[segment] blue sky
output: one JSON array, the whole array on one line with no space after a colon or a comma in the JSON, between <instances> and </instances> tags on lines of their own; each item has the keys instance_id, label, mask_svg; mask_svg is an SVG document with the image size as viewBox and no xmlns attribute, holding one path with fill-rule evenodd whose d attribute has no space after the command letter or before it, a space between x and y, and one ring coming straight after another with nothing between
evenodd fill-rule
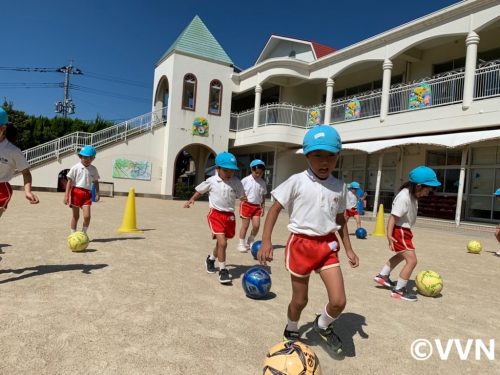
<instances>
[{"instance_id":1,"label":"blue sky","mask_svg":"<svg viewBox=\"0 0 500 375\"><path fill-rule=\"evenodd\" d=\"M95 119L97 115L110 120L125 120L151 111L152 83L155 64L195 15L199 16L237 66L244 69L253 65L271 34L280 35L313 41L339 49L458 2L454 0L419 1L413 6L399 0L346 2L317 0L312 3L281 0L241 2L225 0L183 0L177 1L155 0L15 0L2 3L2 21L0 25L3 49L0 60L0 100L6 99L14 104L14 108L32 115L55 116L54 103L63 99L63 89L46 87L64 81L63 73L47 72L20 72L9 68L61 68L72 62L84 75L70 75L70 82L79 88L69 92L76 106L76 114L72 116L87 120Z\"/></svg>"}]
</instances>

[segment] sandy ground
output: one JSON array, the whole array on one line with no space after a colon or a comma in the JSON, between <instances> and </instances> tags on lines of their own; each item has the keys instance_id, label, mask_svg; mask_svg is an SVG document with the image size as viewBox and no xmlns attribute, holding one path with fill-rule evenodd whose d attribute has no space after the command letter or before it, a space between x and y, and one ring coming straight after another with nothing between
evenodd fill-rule
<instances>
[{"instance_id":1,"label":"sandy ground","mask_svg":"<svg viewBox=\"0 0 500 375\"><path fill-rule=\"evenodd\" d=\"M228 261L234 282L229 286L220 285L216 275L206 274L203 261L213 246L206 222L207 202L198 202L190 210L182 208L182 202L136 197L137 226L143 233L121 234L116 232L122 221L127 197L105 198L93 207L89 249L83 253L73 253L67 249L66 238L69 231L70 210L62 204L62 193L39 193L41 204L31 207L17 190L8 210L1 219L0 306L0 374L260 374L267 349L281 340L291 291L289 277L283 265L283 248L288 237L286 215L280 215L274 234L275 260L271 265L272 293L267 300L253 300L246 297L241 289L241 275L255 263L250 253L237 253L235 238L229 242ZM500 374L500 301L498 294L500 259L493 254L499 247L490 233L458 233L454 231L416 227L415 238L419 262L416 271L431 269L442 274L445 286L439 298L420 297L416 304L391 299L389 291L375 284L372 279L390 255L385 238L369 236L366 240L351 238L361 263L359 269L351 269L347 264L345 254L341 255L348 302L344 313L334 325L346 346L346 357L332 359L321 345L318 337L310 331L315 312L320 312L326 301L326 293L318 275L311 276L309 303L303 313L300 324L303 339L318 355L324 374ZM475 341L463 361L456 346L450 347L448 359L441 359L437 352L438 338L445 350L448 339L458 339L465 350L468 339L480 340L489 346L491 339L495 345L493 361L487 357ZM434 351L429 359L420 361L413 358L410 348L413 340L428 339ZM481 241L485 250L479 255L468 254L465 249L467 241L474 238ZM374 222L365 222L368 233L373 232Z\"/></svg>"}]
</instances>

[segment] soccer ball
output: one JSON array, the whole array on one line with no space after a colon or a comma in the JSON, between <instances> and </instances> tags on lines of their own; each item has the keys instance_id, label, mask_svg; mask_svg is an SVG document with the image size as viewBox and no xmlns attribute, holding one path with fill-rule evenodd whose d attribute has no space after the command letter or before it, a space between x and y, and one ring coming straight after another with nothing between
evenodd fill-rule
<instances>
[{"instance_id":1,"label":"soccer ball","mask_svg":"<svg viewBox=\"0 0 500 375\"><path fill-rule=\"evenodd\" d=\"M468 252L476 254L478 254L481 252L482 248L480 241L472 240L468 242L467 247Z\"/></svg>"},{"instance_id":2,"label":"soccer ball","mask_svg":"<svg viewBox=\"0 0 500 375\"><path fill-rule=\"evenodd\" d=\"M285 342L281 342L273 346L268 352L264 361L263 368L263 375L321 375L321 370L319 360L313 350L303 343L299 341L289 341Z\"/></svg>"},{"instance_id":3,"label":"soccer ball","mask_svg":"<svg viewBox=\"0 0 500 375\"><path fill-rule=\"evenodd\" d=\"M73 233L72 233L68 236L67 241L69 249L74 252L78 252L82 251L86 249L89 243L89 239L85 232L78 231Z\"/></svg>"},{"instance_id":4,"label":"soccer ball","mask_svg":"<svg viewBox=\"0 0 500 375\"><path fill-rule=\"evenodd\" d=\"M439 294L443 287L443 281L440 275L434 271L428 270L419 272L415 280L418 292L425 296L433 297Z\"/></svg>"},{"instance_id":5,"label":"soccer ball","mask_svg":"<svg viewBox=\"0 0 500 375\"><path fill-rule=\"evenodd\" d=\"M257 259L257 254L261 246L262 242L263 241L259 241L261 240L253 242L253 243L251 247L251 253L254 259Z\"/></svg>"},{"instance_id":6,"label":"soccer ball","mask_svg":"<svg viewBox=\"0 0 500 375\"><path fill-rule=\"evenodd\" d=\"M358 239L365 239L367 235L367 231L363 228L361 227L357 229L356 228L355 234Z\"/></svg>"},{"instance_id":7,"label":"soccer ball","mask_svg":"<svg viewBox=\"0 0 500 375\"><path fill-rule=\"evenodd\" d=\"M267 270L262 267L258 266L254 266L246 271L242 278L242 286L245 293L248 297L256 299L264 298L270 290L272 285L271 278Z\"/></svg>"}]
</instances>

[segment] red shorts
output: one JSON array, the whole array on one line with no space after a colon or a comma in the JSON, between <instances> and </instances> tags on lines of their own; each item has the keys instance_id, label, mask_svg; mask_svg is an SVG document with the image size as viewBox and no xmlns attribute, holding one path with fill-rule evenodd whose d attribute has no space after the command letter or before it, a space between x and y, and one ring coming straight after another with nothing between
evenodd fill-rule
<instances>
[{"instance_id":1,"label":"red shorts","mask_svg":"<svg viewBox=\"0 0 500 375\"><path fill-rule=\"evenodd\" d=\"M214 239L216 234L224 234L226 238L230 239L235 236L235 230L236 226L234 212L229 212L221 211L211 208L207 216L209 226L212 232Z\"/></svg>"},{"instance_id":2,"label":"red shorts","mask_svg":"<svg viewBox=\"0 0 500 375\"><path fill-rule=\"evenodd\" d=\"M394 248L396 252L399 252L409 250L416 250L412 242L413 235L412 231L408 228L398 226L394 226L392 236L397 240L394 243Z\"/></svg>"},{"instance_id":3,"label":"red shorts","mask_svg":"<svg viewBox=\"0 0 500 375\"><path fill-rule=\"evenodd\" d=\"M340 244L334 232L324 236L316 236L314 237L301 234L291 234L288 241L285 251L285 265L289 272L294 275L300 277L308 277L314 271L319 272L325 269L339 266L338 252L340 248Z\"/></svg>"},{"instance_id":4,"label":"red shorts","mask_svg":"<svg viewBox=\"0 0 500 375\"><path fill-rule=\"evenodd\" d=\"M92 205L92 195L90 190L85 189L77 187L73 187L71 188L70 197L70 207L78 207L82 208L84 206L88 206Z\"/></svg>"},{"instance_id":5,"label":"red shorts","mask_svg":"<svg viewBox=\"0 0 500 375\"><path fill-rule=\"evenodd\" d=\"M242 201L241 203L240 201L240 217L242 218L249 219L255 216L261 217L262 215L262 209L261 205L253 204L246 202Z\"/></svg>"},{"instance_id":6,"label":"red shorts","mask_svg":"<svg viewBox=\"0 0 500 375\"><path fill-rule=\"evenodd\" d=\"M351 217L355 217L353 216L359 215L358 211L356 207L354 207L350 209L346 209L345 212L346 217L350 218Z\"/></svg>"},{"instance_id":7,"label":"red shorts","mask_svg":"<svg viewBox=\"0 0 500 375\"><path fill-rule=\"evenodd\" d=\"M12 188L9 182L0 182L0 209L7 209L8 204L12 196L12 192L13 192Z\"/></svg>"}]
</instances>

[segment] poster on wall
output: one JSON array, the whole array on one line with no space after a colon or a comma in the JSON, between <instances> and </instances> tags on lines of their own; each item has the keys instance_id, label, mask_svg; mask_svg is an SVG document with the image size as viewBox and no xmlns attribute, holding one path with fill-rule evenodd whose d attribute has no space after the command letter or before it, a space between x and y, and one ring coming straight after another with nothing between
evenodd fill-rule
<instances>
[{"instance_id":1,"label":"poster on wall","mask_svg":"<svg viewBox=\"0 0 500 375\"><path fill-rule=\"evenodd\" d=\"M408 109L415 109L424 108L430 106L432 101L432 97L431 86L427 83L422 83L414 87L409 96L409 102Z\"/></svg>"},{"instance_id":2,"label":"poster on wall","mask_svg":"<svg viewBox=\"0 0 500 375\"><path fill-rule=\"evenodd\" d=\"M115 178L129 179L140 180L151 180L152 162L148 161L135 161L127 159L115 159L113 166L112 177Z\"/></svg>"},{"instance_id":3,"label":"poster on wall","mask_svg":"<svg viewBox=\"0 0 500 375\"><path fill-rule=\"evenodd\" d=\"M357 98L353 98L345 105L344 114L344 118L346 121L358 119L360 118L361 106L360 102Z\"/></svg>"},{"instance_id":4,"label":"poster on wall","mask_svg":"<svg viewBox=\"0 0 500 375\"><path fill-rule=\"evenodd\" d=\"M310 127L321 123L321 113L320 108L316 107L317 108L313 108L308 111L307 120L307 126Z\"/></svg>"},{"instance_id":5,"label":"poster on wall","mask_svg":"<svg viewBox=\"0 0 500 375\"><path fill-rule=\"evenodd\" d=\"M201 116L197 116L194 120L192 126L192 134L194 135L208 137L209 133L209 126L207 121L205 117Z\"/></svg>"}]
</instances>

